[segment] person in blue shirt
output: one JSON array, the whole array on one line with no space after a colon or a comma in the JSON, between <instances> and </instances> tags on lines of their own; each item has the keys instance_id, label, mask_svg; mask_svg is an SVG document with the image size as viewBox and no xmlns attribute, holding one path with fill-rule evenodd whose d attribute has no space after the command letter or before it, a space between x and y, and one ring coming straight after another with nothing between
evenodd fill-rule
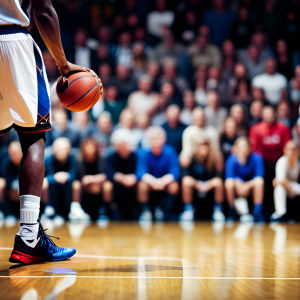
<instances>
[{"instance_id":1,"label":"person in blue shirt","mask_svg":"<svg viewBox=\"0 0 300 300\"><path fill-rule=\"evenodd\" d=\"M234 205L242 215L240 218L241 222L250 221L263 222L265 219L262 210L262 206L264 194L264 164L262 156L252 152L252 150L248 138L244 137L239 137L235 142L233 150L235 154L230 155L226 161L225 172L225 188L230 210L228 219L232 221L235 217L235 212ZM248 209L243 203L250 194L252 193L254 205L254 209L251 216L247 211ZM243 197L237 200L235 204L235 197Z\"/></svg>"},{"instance_id":2,"label":"person in blue shirt","mask_svg":"<svg viewBox=\"0 0 300 300\"><path fill-rule=\"evenodd\" d=\"M184 205L184 210L180 217L180 221L194 221L194 212L193 201L194 191L197 191L200 198L206 198L206 196L209 191L213 190L215 203L213 209L212 219L215 221L225 221L225 216L223 212L224 192L224 184L220 174L216 170L215 163L216 165L215 154L208 139L209 138L201 137L197 142L196 152L190 164L182 169L182 198Z\"/></svg>"},{"instance_id":3,"label":"person in blue shirt","mask_svg":"<svg viewBox=\"0 0 300 300\"><path fill-rule=\"evenodd\" d=\"M167 197L155 208L154 213L156 220L160 220L165 219L170 220L174 219L173 208L179 190L180 168L177 154L173 147L166 145L166 133L163 128L154 126L147 129L146 134L148 140L150 144L150 149L146 150L141 150L138 154L136 176L138 181L137 192L137 197L140 204L141 202L141 209L142 211L139 220L142 221L152 221L152 215L149 203L150 192L155 192L155 198L153 202L157 202L159 194L163 192L167 194Z\"/></svg>"}]
</instances>

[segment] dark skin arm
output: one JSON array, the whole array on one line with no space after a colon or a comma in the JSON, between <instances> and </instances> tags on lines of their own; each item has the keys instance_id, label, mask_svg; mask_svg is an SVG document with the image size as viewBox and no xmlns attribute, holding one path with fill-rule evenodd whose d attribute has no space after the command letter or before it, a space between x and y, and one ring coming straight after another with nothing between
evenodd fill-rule
<instances>
[{"instance_id":1,"label":"dark skin arm","mask_svg":"<svg viewBox=\"0 0 300 300\"><path fill-rule=\"evenodd\" d=\"M35 20L38 29L42 38L55 61L62 76L65 76L68 72L73 71L81 70L86 72L86 69L80 66L68 62L65 56L61 41L60 32L59 22L58 17L54 8L51 0L32 0L32 14Z\"/></svg>"}]
</instances>

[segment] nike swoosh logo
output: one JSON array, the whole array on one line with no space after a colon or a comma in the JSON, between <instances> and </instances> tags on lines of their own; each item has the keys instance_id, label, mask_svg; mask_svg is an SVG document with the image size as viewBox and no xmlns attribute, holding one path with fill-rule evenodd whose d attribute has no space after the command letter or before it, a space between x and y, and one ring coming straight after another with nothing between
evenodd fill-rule
<instances>
[{"instance_id":1,"label":"nike swoosh logo","mask_svg":"<svg viewBox=\"0 0 300 300\"><path fill-rule=\"evenodd\" d=\"M32 242L28 242L27 240L22 237L21 238L26 245L32 248L34 248L37 244L39 242L40 238L36 239Z\"/></svg>"}]
</instances>

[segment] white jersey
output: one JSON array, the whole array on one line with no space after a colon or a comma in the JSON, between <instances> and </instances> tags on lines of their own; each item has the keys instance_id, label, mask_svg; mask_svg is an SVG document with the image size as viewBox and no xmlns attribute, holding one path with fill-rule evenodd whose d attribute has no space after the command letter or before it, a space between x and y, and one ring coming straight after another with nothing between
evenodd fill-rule
<instances>
[{"instance_id":1,"label":"white jersey","mask_svg":"<svg viewBox=\"0 0 300 300\"><path fill-rule=\"evenodd\" d=\"M13 24L22 26L26 27L30 25L30 21L28 17L24 12L21 6L22 6L23 0L0 0L0 26L3 25L11 25Z\"/></svg>"}]
</instances>

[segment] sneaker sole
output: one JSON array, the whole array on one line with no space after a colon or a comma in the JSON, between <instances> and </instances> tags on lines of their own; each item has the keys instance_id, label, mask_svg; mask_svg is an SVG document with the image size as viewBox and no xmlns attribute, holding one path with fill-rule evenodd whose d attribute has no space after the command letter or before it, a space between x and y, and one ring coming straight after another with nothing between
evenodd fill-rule
<instances>
[{"instance_id":1,"label":"sneaker sole","mask_svg":"<svg viewBox=\"0 0 300 300\"><path fill-rule=\"evenodd\" d=\"M70 255L55 259L46 259L38 257L31 256L15 250L13 250L13 251L10 258L9 257L9 262L14 263L24 264L28 265L31 264L35 264L48 261L52 262L65 260L70 258L75 255L76 251L75 252L74 254Z\"/></svg>"}]
</instances>

